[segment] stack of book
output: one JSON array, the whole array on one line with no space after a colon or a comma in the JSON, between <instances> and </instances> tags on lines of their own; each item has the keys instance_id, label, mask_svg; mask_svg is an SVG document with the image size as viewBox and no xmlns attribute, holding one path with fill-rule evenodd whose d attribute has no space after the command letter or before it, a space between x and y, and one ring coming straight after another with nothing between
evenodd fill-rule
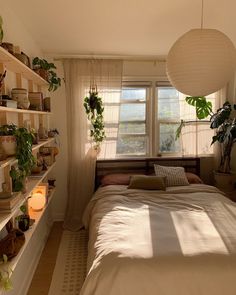
<instances>
[{"instance_id":1,"label":"stack of book","mask_svg":"<svg viewBox=\"0 0 236 295\"><path fill-rule=\"evenodd\" d=\"M1 198L1 194L3 193L0 193L0 213L11 213L12 211L22 199L23 197L24 196L20 193L14 193L10 194L9 192L9 197ZM5 193L4 193L5 195L7 194Z\"/></svg>"}]
</instances>

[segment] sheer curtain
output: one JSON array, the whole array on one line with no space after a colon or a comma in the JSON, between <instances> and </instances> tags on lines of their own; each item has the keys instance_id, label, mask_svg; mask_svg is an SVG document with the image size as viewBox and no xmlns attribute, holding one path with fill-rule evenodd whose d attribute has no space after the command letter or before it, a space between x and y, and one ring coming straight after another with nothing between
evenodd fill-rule
<instances>
[{"instance_id":1,"label":"sheer curtain","mask_svg":"<svg viewBox=\"0 0 236 295\"><path fill-rule=\"evenodd\" d=\"M119 94L121 91L122 69L122 61L118 60L89 60L69 59L63 61L64 67L64 71L66 86L67 112L68 144L68 198L65 222L65 227L72 230L79 230L82 225L82 218L83 212L87 204L93 193L94 187L95 165L97 156L97 152L93 149L92 144L89 140L89 136L88 123L83 104L84 98L88 93L91 79L94 79L98 87L98 91L106 104L106 100L119 100ZM101 148L103 153L106 149L106 141ZM109 116L115 117L110 112Z\"/></svg>"}]
</instances>

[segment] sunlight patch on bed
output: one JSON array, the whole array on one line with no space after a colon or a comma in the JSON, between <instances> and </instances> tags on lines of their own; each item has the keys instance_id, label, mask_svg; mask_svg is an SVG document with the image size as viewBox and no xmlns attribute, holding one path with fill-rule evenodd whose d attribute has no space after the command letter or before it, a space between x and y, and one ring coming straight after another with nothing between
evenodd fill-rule
<instances>
[{"instance_id":1,"label":"sunlight patch on bed","mask_svg":"<svg viewBox=\"0 0 236 295\"><path fill-rule=\"evenodd\" d=\"M220 235L213 224L206 212L202 211L194 211L180 210L178 211L172 211L171 215L179 241L182 251L183 255L189 256L193 255L210 253L219 254L228 254L228 251Z\"/></svg>"}]
</instances>

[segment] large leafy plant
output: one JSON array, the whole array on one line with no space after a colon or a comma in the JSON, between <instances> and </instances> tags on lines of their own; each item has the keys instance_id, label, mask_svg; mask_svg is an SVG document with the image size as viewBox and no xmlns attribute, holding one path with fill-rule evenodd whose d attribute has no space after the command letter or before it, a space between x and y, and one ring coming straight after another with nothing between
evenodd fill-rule
<instances>
[{"instance_id":1,"label":"large leafy plant","mask_svg":"<svg viewBox=\"0 0 236 295\"><path fill-rule=\"evenodd\" d=\"M99 147L100 143L105 139L104 120L103 115L104 109L102 101L102 98L98 96L98 92L94 89L89 90L89 96L85 97L84 102L84 106L88 119L91 123L90 135L95 143L96 143L96 147Z\"/></svg>"},{"instance_id":2,"label":"large leafy plant","mask_svg":"<svg viewBox=\"0 0 236 295\"><path fill-rule=\"evenodd\" d=\"M186 102L196 108L196 114L197 118L201 120L205 119L210 115L210 128L215 130L216 132L212 139L212 145L216 142L220 143L221 155L220 163L218 171L224 173L230 173L230 169L231 155L233 146L236 142L236 118L232 115L233 111L236 111L236 104L230 104L228 101L224 103L222 107L218 109L215 113L212 110L212 106L211 102L207 101L205 97L186 97ZM182 129L188 122L182 120L180 125L176 133L176 137L179 137Z\"/></svg>"},{"instance_id":3,"label":"large leafy plant","mask_svg":"<svg viewBox=\"0 0 236 295\"><path fill-rule=\"evenodd\" d=\"M39 57L35 57L33 60L33 67L35 70L42 69L46 71L47 72L46 79L48 81L49 85L48 91L54 91L58 89L61 85L61 78L59 78L54 70L56 67L54 63L49 63L47 60L38 58Z\"/></svg>"}]
</instances>

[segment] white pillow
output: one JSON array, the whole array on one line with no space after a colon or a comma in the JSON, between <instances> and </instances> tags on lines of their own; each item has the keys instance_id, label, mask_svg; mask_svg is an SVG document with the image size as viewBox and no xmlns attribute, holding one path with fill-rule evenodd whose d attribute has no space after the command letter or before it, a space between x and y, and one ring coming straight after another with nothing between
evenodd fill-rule
<instances>
[{"instance_id":1,"label":"white pillow","mask_svg":"<svg viewBox=\"0 0 236 295\"><path fill-rule=\"evenodd\" d=\"M185 171L183 167L172 167L166 166L154 165L154 168L156 176L166 176L166 186L180 186L189 185L189 183L186 176Z\"/></svg>"}]
</instances>

